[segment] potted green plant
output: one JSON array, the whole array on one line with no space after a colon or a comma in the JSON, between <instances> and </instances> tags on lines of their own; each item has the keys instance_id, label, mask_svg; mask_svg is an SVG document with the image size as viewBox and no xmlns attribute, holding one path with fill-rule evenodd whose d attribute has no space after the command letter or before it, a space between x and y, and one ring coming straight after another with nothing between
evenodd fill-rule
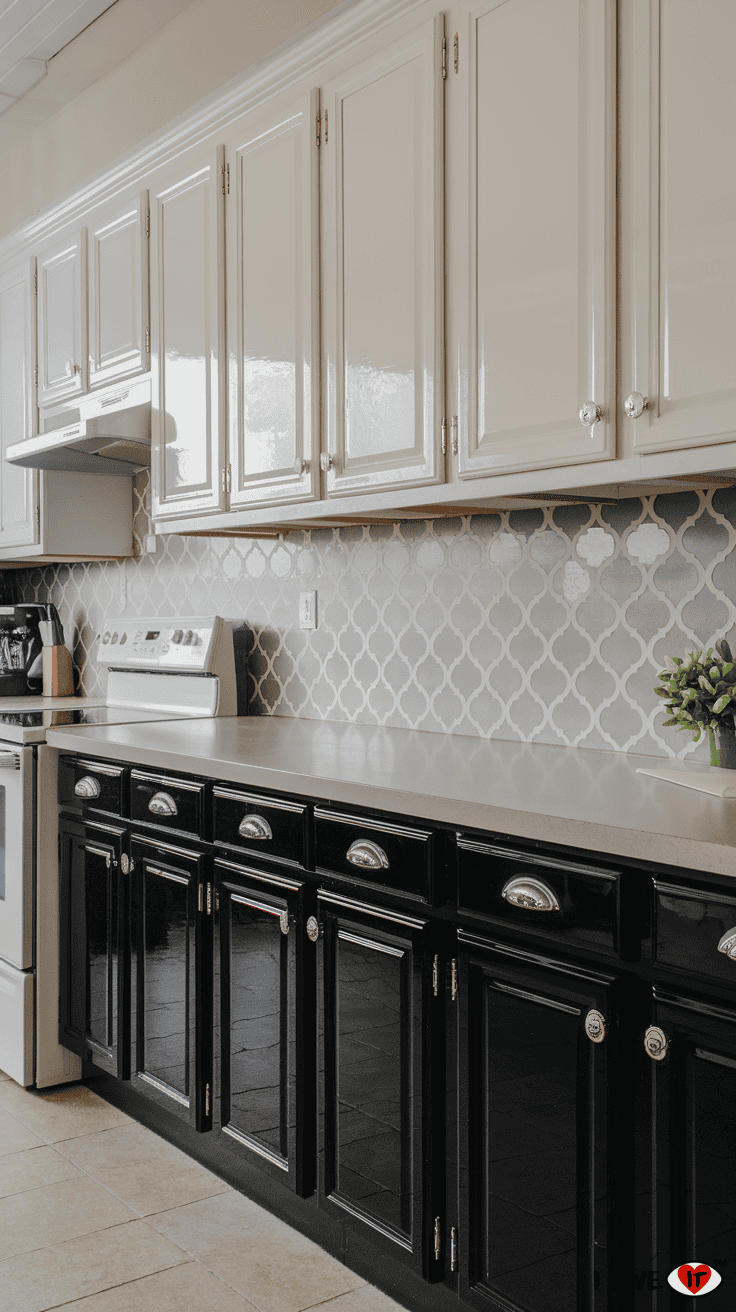
<instances>
[{"instance_id":1,"label":"potted green plant","mask_svg":"<svg viewBox=\"0 0 736 1312\"><path fill-rule=\"evenodd\" d=\"M690 731L697 743L704 731L708 730L712 765L736 769L736 734L734 716L736 712L736 662L727 641L723 639L715 643L715 648L702 649L692 652L684 659L678 657L668 658L667 668L658 675L660 682L654 691L665 700L672 717L664 722L666 727L671 726Z\"/></svg>"}]
</instances>

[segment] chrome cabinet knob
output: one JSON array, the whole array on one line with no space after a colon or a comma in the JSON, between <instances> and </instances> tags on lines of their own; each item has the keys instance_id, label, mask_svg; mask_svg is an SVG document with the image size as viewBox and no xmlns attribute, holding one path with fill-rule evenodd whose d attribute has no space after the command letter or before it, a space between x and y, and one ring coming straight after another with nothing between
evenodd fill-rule
<instances>
[{"instance_id":1,"label":"chrome cabinet knob","mask_svg":"<svg viewBox=\"0 0 736 1312\"><path fill-rule=\"evenodd\" d=\"M358 840L351 845L346 855L348 862L358 867L373 870L386 869L390 867L389 859L383 849L377 844L369 840Z\"/></svg>"},{"instance_id":2,"label":"chrome cabinet knob","mask_svg":"<svg viewBox=\"0 0 736 1312\"><path fill-rule=\"evenodd\" d=\"M516 876L509 880L502 890L502 897L514 906L535 911L547 912L560 910L559 901L553 889L545 882L537 878L525 876Z\"/></svg>"},{"instance_id":3,"label":"chrome cabinet knob","mask_svg":"<svg viewBox=\"0 0 736 1312\"><path fill-rule=\"evenodd\" d=\"M150 800L148 804L148 811L154 814L164 816L176 816L179 812L175 801L171 795L165 792L157 792Z\"/></svg>"},{"instance_id":4,"label":"chrome cabinet knob","mask_svg":"<svg viewBox=\"0 0 736 1312\"><path fill-rule=\"evenodd\" d=\"M320 467L323 472L327 472L333 469L333 458L332 454L323 451L320 455Z\"/></svg>"},{"instance_id":5,"label":"chrome cabinet knob","mask_svg":"<svg viewBox=\"0 0 736 1312\"><path fill-rule=\"evenodd\" d=\"M648 406L648 398L639 392L635 391L630 394L626 399L624 403L624 410L626 415L631 419L636 419L640 417Z\"/></svg>"},{"instance_id":6,"label":"chrome cabinet knob","mask_svg":"<svg viewBox=\"0 0 736 1312\"><path fill-rule=\"evenodd\" d=\"M267 841L272 840L273 836L271 828L266 819L258 815L246 815L240 823L238 827L238 832L241 837L259 841Z\"/></svg>"},{"instance_id":7,"label":"chrome cabinet knob","mask_svg":"<svg viewBox=\"0 0 736 1312\"><path fill-rule=\"evenodd\" d=\"M75 783L74 792L77 797L88 799L95 799L99 797L101 793L101 787L99 781L90 776L84 776Z\"/></svg>"},{"instance_id":8,"label":"chrome cabinet knob","mask_svg":"<svg viewBox=\"0 0 736 1312\"><path fill-rule=\"evenodd\" d=\"M309 461L297 456L293 466L294 472L298 477L309 470Z\"/></svg>"},{"instance_id":9,"label":"chrome cabinet knob","mask_svg":"<svg viewBox=\"0 0 736 1312\"><path fill-rule=\"evenodd\" d=\"M588 401L584 403L579 412L579 418L582 425L586 427L592 427L602 419L602 408L593 401Z\"/></svg>"},{"instance_id":10,"label":"chrome cabinet knob","mask_svg":"<svg viewBox=\"0 0 736 1312\"><path fill-rule=\"evenodd\" d=\"M598 1044L604 1041L606 1030L605 1019L601 1012L595 1009L591 1009L587 1014L585 1019L584 1026L587 1037L594 1043Z\"/></svg>"},{"instance_id":11,"label":"chrome cabinet knob","mask_svg":"<svg viewBox=\"0 0 736 1312\"><path fill-rule=\"evenodd\" d=\"M736 962L736 926L730 929L723 935L718 944L717 950Z\"/></svg>"},{"instance_id":12,"label":"chrome cabinet knob","mask_svg":"<svg viewBox=\"0 0 736 1312\"><path fill-rule=\"evenodd\" d=\"M662 1029L656 1026L651 1026L645 1031L644 1042L645 1050L651 1059L656 1061L660 1061L664 1059L667 1053L668 1047L668 1039Z\"/></svg>"}]
</instances>

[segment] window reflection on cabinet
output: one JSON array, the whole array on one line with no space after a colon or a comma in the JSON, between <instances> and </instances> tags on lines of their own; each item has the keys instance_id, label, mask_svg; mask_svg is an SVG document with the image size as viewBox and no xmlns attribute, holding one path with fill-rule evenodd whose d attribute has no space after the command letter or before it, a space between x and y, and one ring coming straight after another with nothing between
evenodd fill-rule
<instances>
[{"instance_id":1,"label":"window reflection on cabinet","mask_svg":"<svg viewBox=\"0 0 736 1312\"><path fill-rule=\"evenodd\" d=\"M36 335L35 260L31 259L4 274L0 282L0 548L38 543L38 475L36 471L8 464L2 457L7 448L35 435L37 427L36 387L35 383Z\"/></svg>"},{"instance_id":2,"label":"window reflection on cabinet","mask_svg":"<svg viewBox=\"0 0 736 1312\"><path fill-rule=\"evenodd\" d=\"M149 325L148 254L148 238L146 232L148 193L144 192L94 216L90 224L89 243L89 387L101 385L144 371L150 366L147 337Z\"/></svg>"},{"instance_id":3,"label":"window reflection on cabinet","mask_svg":"<svg viewBox=\"0 0 736 1312\"><path fill-rule=\"evenodd\" d=\"M84 393L88 388L87 329L87 229L83 228L78 232L71 234L38 256L38 271L39 405L43 406Z\"/></svg>"},{"instance_id":4,"label":"window reflection on cabinet","mask_svg":"<svg viewBox=\"0 0 736 1312\"><path fill-rule=\"evenodd\" d=\"M225 509L224 448L225 399L224 394L224 150L211 148L188 156L159 180L151 204L152 516L156 520Z\"/></svg>"}]
</instances>

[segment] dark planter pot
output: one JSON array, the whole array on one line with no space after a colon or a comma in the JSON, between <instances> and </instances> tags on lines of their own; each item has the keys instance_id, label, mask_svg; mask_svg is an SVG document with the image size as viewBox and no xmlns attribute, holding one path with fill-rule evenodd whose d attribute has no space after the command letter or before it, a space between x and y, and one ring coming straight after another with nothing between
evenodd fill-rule
<instances>
[{"instance_id":1,"label":"dark planter pot","mask_svg":"<svg viewBox=\"0 0 736 1312\"><path fill-rule=\"evenodd\" d=\"M736 729L722 728L717 730L709 729L711 765L723 768L736 769Z\"/></svg>"}]
</instances>

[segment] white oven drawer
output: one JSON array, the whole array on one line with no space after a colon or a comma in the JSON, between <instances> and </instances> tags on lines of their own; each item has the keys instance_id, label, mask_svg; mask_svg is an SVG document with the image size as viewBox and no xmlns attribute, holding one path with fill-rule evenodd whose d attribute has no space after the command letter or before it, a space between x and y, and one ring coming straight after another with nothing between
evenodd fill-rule
<instances>
[{"instance_id":1,"label":"white oven drawer","mask_svg":"<svg viewBox=\"0 0 736 1312\"><path fill-rule=\"evenodd\" d=\"M20 971L0 960L0 1069L20 1085L27 1086L33 1083L34 973Z\"/></svg>"}]
</instances>

